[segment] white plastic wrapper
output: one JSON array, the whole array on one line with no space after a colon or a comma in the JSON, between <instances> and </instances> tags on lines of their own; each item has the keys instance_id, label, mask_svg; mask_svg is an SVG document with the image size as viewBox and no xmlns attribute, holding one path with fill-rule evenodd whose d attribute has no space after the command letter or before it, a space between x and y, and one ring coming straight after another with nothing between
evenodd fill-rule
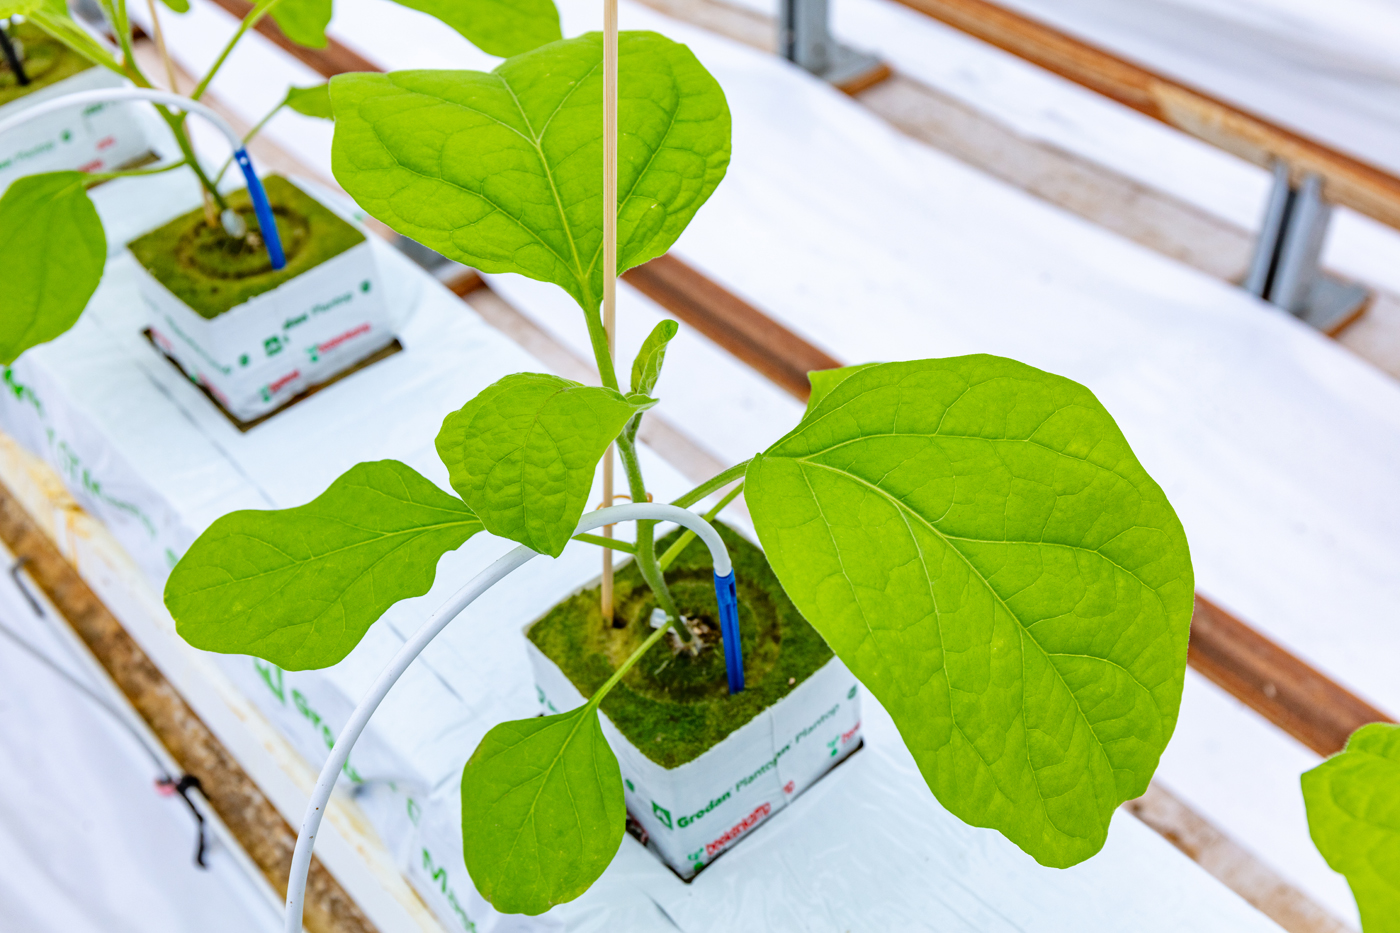
<instances>
[{"instance_id":1,"label":"white plastic wrapper","mask_svg":"<svg viewBox=\"0 0 1400 933\"><path fill-rule=\"evenodd\" d=\"M279 407L305 389L326 380L387 346L394 339L380 275L368 238L268 292L264 292L210 320L193 310L136 262L139 290L149 309L152 337L165 353L177 361L190 377L207 387L225 409L241 421L250 421Z\"/></svg>"},{"instance_id":2,"label":"white plastic wrapper","mask_svg":"<svg viewBox=\"0 0 1400 933\"><path fill-rule=\"evenodd\" d=\"M620 764L629 815L647 832L647 843L681 878L689 880L826 774L860 745L860 684L835 656L783 698L694 760L669 770L648 758L600 712L603 731ZM586 699L558 666L527 639L526 644L543 713L554 714L582 706Z\"/></svg>"},{"instance_id":3,"label":"white plastic wrapper","mask_svg":"<svg viewBox=\"0 0 1400 933\"><path fill-rule=\"evenodd\" d=\"M20 176L64 170L97 172L113 170L144 155L150 148L143 124L126 103L108 103L76 106L37 117L0 135L0 194ZM77 92L126 86L130 83L104 67L93 67L0 106L0 120L5 120L38 104Z\"/></svg>"}]
</instances>

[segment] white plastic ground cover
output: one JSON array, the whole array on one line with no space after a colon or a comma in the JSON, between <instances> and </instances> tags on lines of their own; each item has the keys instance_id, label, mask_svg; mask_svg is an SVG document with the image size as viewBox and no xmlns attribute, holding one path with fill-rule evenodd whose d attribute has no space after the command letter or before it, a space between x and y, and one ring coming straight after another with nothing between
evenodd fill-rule
<instances>
[{"instance_id":1,"label":"white plastic ground cover","mask_svg":"<svg viewBox=\"0 0 1400 933\"><path fill-rule=\"evenodd\" d=\"M203 870L194 864L196 825L183 800L157 793L158 767L130 733L78 689L0 633L0 771L5 774L0 817L0 929L22 933L271 933L282 928L273 892L261 878L252 879L217 837L209 836ZM0 573L0 623L104 700L118 702L54 627L67 624L36 590L20 591L14 577ZM16 558L0 546L0 562L7 570Z\"/></svg>"},{"instance_id":2,"label":"white plastic ground cover","mask_svg":"<svg viewBox=\"0 0 1400 933\"><path fill-rule=\"evenodd\" d=\"M6 132L0 140L0 194L18 177L35 173L65 170L110 171L143 155L148 149L146 124L128 104L94 104L44 115ZM128 85L127 81L104 67L92 67L0 106L0 120L5 120L38 104L77 92Z\"/></svg>"},{"instance_id":3,"label":"white plastic ground cover","mask_svg":"<svg viewBox=\"0 0 1400 933\"><path fill-rule=\"evenodd\" d=\"M889 717L868 697L864 713L867 747L686 885L629 836L611 868L589 894L538 919L498 918L474 895L461 864L459 770L468 753L495 721L534 715L537 701L519 628L596 572L596 550L574 545L557 561L536 560L479 601L435 643L386 701L350 762L358 781L348 779L417 887L450 929L722 930L804 926L811 929L1064 930L1086 929L1269 931L1277 928L1137 821L1120 816L1102 856L1067 872L1042 869L995 833L966 827L941 810L927 790ZM73 491L142 560L154 587L193 533L230 508L287 506L305 501L356 460L394 455L444 483L431 443L442 415L499 374L539 366L485 325L453 297L387 251L382 255L396 312L414 311L399 324L405 350L241 435L135 333L138 320L129 256L115 255L93 305L75 330L20 360L0 408L0 425L56 460ZM247 658L227 658L223 665L296 737L314 764L324 757L324 726L333 732L395 646L452 588L508 545L483 534L442 561L432 593L399 605L343 663L323 673L280 672ZM113 242L119 243L193 189L173 174L154 192L146 180L123 218L116 209L126 190L115 184L96 193ZM648 475L663 498L687 485L646 451Z\"/></svg>"}]
</instances>

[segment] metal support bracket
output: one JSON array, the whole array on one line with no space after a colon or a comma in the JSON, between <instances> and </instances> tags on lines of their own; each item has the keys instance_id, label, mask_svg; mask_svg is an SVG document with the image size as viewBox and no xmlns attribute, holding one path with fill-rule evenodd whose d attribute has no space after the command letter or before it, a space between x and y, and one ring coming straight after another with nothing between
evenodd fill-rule
<instances>
[{"instance_id":1,"label":"metal support bracket","mask_svg":"<svg viewBox=\"0 0 1400 933\"><path fill-rule=\"evenodd\" d=\"M1305 175L1301 187L1292 185L1288 165L1279 161L1274 168L1274 180L1261 229L1244 287L1249 292L1285 310L1324 333L1336 334L1364 311L1372 296L1364 287L1328 276L1320 267L1320 257L1331 216L1331 205L1322 199L1322 179L1316 174Z\"/></svg>"},{"instance_id":2,"label":"metal support bracket","mask_svg":"<svg viewBox=\"0 0 1400 933\"><path fill-rule=\"evenodd\" d=\"M886 67L876 56L850 48L836 41L829 29L829 0L781 0L779 21L778 50L783 57L826 81L843 89L863 84L867 76L878 73L887 73Z\"/></svg>"}]
</instances>

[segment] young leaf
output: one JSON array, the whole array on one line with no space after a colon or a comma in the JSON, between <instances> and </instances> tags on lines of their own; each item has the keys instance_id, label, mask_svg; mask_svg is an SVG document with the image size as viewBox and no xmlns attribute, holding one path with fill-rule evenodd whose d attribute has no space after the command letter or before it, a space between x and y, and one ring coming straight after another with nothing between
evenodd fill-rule
<instances>
[{"instance_id":1,"label":"young leaf","mask_svg":"<svg viewBox=\"0 0 1400 933\"><path fill-rule=\"evenodd\" d=\"M642 344L633 363L631 375L631 392L650 395L653 391L660 374L668 344L678 331L678 323L671 320L664 320L655 327Z\"/></svg>"},{"instance_id":2,"label":"young leaf","mask_svg":"<svg viewBox=\"0 0 1400 933\"><path fill-rule=\"evenodd\" d=\"M562 37L558 13L552 0L396 0L402 5L432 15L450 26L487 54L504 57L521 54Z\"/></svg>"},{"instance_id":3,"label":"young leaf","mask_svg":"<svg viewBox=\"0 0 1400 933\"><path fill-rule=\"evenodd\" d=\"M1139 464L1112 418L1084 386L1016 362L985 355L876 365L850 375L824 395L794 430L751 461L744 491L760 540L787 593L852 671L890 711L932 791L946 808L973 825L996 828L1044 865L1066 867L1100 850L1116 805L1143 793L1174 728L1182 692L1194 582L1185 534L1165 495Z\"/></svg>"},{"instance_id":4,"label":"young leaf","mask_svg":"<svg viewBox=\"0 0 1400 933\"><path fill-rule=\"evenodd\" d=\"M1400 724L1375 723L1361 727L1351 736L1344 751L1303 775L1301 779L1311 837L1330 867L1346 877L1357 903L1365 933L1400 933Z\"/></svg>"},{"instance_id":5,"label":"young leaf","mask_svg":"<svg viewBox=\"0 0 1400 933\"><path fill-rule=\"evenodd\" d=\"M324 48L327 44L325 32L333 13L333 0L276 0L270 14L287 37L300 45L313 48Z\"/></svg>"},{"instance_id":6,"label":"young leaf","mask_svg":"<svg viewBox=\"0 0 1400 933\"><path fill-rule=\"evenodd\" d=\"M8 365L29 348L56 338L74 325L99 284L106 259L106 240L101 221L85 190L85 174L78 172L55 172L18 178L0 198L0 256L4 256L5 274L0 290L0 364Z\"/></svg>"},{"instance_id":7,"label":"young leaf","mask_svg":"<svg viewBox=\"0 0 1400 933\"><path fill-rule=\"evenodd\" d=\"M501 912L535 915L581 895L604 871L620 847L626 816L620 767L601 730L595 704L591 702L568 713L499 724L488 732L465 766L461 785L463 842L466 867L478 891Z\"/></svg>"},{"instance_id":8,"label":"young leaf","mask_svg":"<svg viewBox=\"0 0 1400 933\"><path fill-rule=\"evenodd\" d=\"M196 647L210 651L256 655L289 670L319 669L339 662L357 645L373 622L398 600L425 594L432 585L438 560L483 528L470 509L401 462L388 460L358 464L336 479L325 492L306 505L279 511L235 511L216 520L195 542L173 570L163 596L183 638Z\"/></svg>"},{"instance_id":9,"label":"young leaf","mask_svg":"<svg viewBox=\"0 0 1400 933\"><path fill-rule=\"evenodd\" d=\"M435 443L440 457L448 468L451 484L492 533L523 543L543 554L557 557L570 539L586 505L596 467L606 449L632 415L654 404L653 400L600 387L587 387L556 376L524 373L508 376L488 387L459 410L447 416Z\"/></svg>"},{"instance_id":10,"label":"young leaf","mask_svg":"<svg viewBox=\"0 0 1400 933\"><path fill-rule=\"evenodd\" d=\"M602 297L602 42L598 33L551 44L504 62L490 74L466 71L405 71L386 75L350 74L333 78L331 96L337 119L332 154L335 177L364 209L399 232L455 260L487 272L514 272L562 286L586 311L596 312ZM730 114L721 88L686 47L654 33L630 32L620 35L619 272L664 253L723 178L730 154Z\"/></svg>"},{"instance_id":11,"label":"young leaf","mask_svg":"<svg viewBox=\"0 0 1400 933\"><path fill-rule=\"evenodd\" d=\"M328 83L305 88L297 87L289 87L285 100L285 105L297 112L307 116L329 120L334 118L330 100Z\"/></svg>"},{"instance_id":12,"label":"young leaf","mask_svg":"<svg viewBox=\"0 0 1400 933\"><path fill-rule=\"evenodd\" d=\"M161 0L165 5L174 12L182 14L188 12L190 8L188 0Z\"/></svg>"},{"instance_id":13,"label":"young leaf","mask_svg":"<svg viewBox=\"0 0 1400 933\"><path fill-rule=\"evenodd\" d=\"M808 375L811 391L804 416L812 411L822 399L843 381L858 372L879 364L873 363L866 363L853 366L842 367L825 370L808 371Z\"/></svg>"}]
</instances>

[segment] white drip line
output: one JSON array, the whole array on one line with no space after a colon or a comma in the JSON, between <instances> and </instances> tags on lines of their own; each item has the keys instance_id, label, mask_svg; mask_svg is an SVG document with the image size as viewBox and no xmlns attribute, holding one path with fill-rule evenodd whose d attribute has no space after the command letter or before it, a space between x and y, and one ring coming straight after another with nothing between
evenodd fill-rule
<instances>
[{"instance_id":1,"label":"white drip line","mask_svg":"<svg viewBox=\"0 0 1400 933\"><path fill-rule=\"evenodd\" d=\"M444 628L479 596L538 554L522 544L494 562L456 593L405 643L355 709L337 737L308 802L295 847L288 883L283 933L302 933L305 890L315 839L328 802L335 785L353 747L377 707L413 661ZM599 527L634 520L672 521L693 531L709 549L716 577L727 577L733 572L728 552L716 529L701 516L684 508L662 503L637 503L600 509L583 516L574 534L586 532Z\"/></svg>"}]
</instances>

